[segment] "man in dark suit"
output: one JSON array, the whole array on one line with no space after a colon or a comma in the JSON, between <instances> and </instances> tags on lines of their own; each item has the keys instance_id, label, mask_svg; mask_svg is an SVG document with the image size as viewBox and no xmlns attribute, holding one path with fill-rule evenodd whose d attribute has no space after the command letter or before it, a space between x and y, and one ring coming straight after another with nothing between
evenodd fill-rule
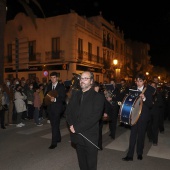
<instances>
[{"instance_id":1,"label":"man in dark suit","mask_svg":"<svg viewBox=\"0 0 170 170\"><path fill-rule=\"evenodd\" d=\"M159 126L160 115L163 114L162 109L164 105L163 93L161 91L157 90L157 84L155 82L151 82L151 84L150 85L155 88L155 93L153 95L153 105L151 111L151 118L148 124L147 131L147 135L149 139L150 142L153 142L153 146L157 146L158 142Z\"/></svg>"},{"instance_id":2,"label":"man in dark suit","mask_svg":"<svg viewBox=\"0 0 170 170\"><path fill-rule=\"evenodd\" d=\"M72 144L74 144L76 148L78 160L79 162L79 166L81 170L96 170L97 168L98 143L99 137L99 120L100 120L103 113L105 99L103 95L95 91L92 85L93 85L94 78L93 73L89 72L90 71L86 71L81 74L80 81L81 90L78 91L73 94L72 93L71 99L66 109L66 119L68 123L70 131L71 131L71 140Z\"/></svg>"},{"instance_id":3,"label":"man in dark suit","mask_svg":"<svg viewBox=\"0 0 170 170\"><path fill-rule=\"evenodd\" d=\"M145 76L142 74L138 74L136 77L136 86L137 84L136 90L142 91L140 95L142 107L141 112L138 121L133 125L131 126L131 130L129 143L129 147L128 152L126 157L122 158L123 161L132 161L133 159L134 152L135 148L135 144L137 144L136 150L137 154L137 158L138 160L142 160L143 158L143 152L145 136L147 125L150 118L150 110L152 106L152 92L147 88L144 92L145 87L144 82L145 84Z\"/></svg>"},{"instance_id":4,"label":"man in dark suit","mask_svg":"<svg viewBox=\"0 0 170 170\"><path fill-rule=\"evenodd\" d=\"M58 75L56 72L52 72L50 75L51 83L48 84L47 89L45 96L48 95L50 101L51 101L49 105L47 107L47 112L48 112L51 125L52 131L52 139L51 144L49 148L49 149L53 149L58 146L57 145L58 142L61 142L60 125L60 115L62 114L64 107L65 98L66 94L64 85L60 83L58 83L58 79L59 79ZM51 92L50 95L47 93ZM52 95L55 94L54 96Z\"/></svg>"}]
</instances>

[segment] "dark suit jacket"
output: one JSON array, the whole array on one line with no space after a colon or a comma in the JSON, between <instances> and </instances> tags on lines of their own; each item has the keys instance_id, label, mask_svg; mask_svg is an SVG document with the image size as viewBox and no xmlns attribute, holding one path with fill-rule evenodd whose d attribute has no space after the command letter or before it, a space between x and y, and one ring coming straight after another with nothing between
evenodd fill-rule
<instances>
[{"instance_id":1,"label":"dark suit jacket","mask_svg":"<svg viewBox=\"0 0 170 170\"><path fill-rule=\"evenodd\" d=\"M98 93L91 88L91 89L86 92L83 93L83 99L82 103L80 103L82 94L82 91L78 91L72 95L71 99L66 109L66 119L69 125L73 125L74 128L76 133L71 133L71 141L74 143L79 143L83 142L82 137L77 133L81 133L90 140L97 145L98 145L99 127L99 121L103 113L105 99L103 95L99 93Z\"/></svg>"},{"instance_id":2,"label":"dark suit jacket","mask_svg":"<svg viewBox=\"0 0 170 170\"><path fill-rule=\"evenodd\" d=\"M145 90L144 94L146 98L145 102L144 100L143 103L142 110L140 115L140 119L143 121L148 121L150 118L151 114L150 113L150 109L151 109L153 104L152 91L150 91L150 89L146 87L146 92ZM135 87L135 90L137 90L137 87Z\"/></svg>"},{"instance_id":3,"label":"dark suit jacket","mask_svg":"<svg viewBox=\"0 0 170 170\"><path fill-rule=\"evenodd\" d=\"M57 87L56 85L55 90L56 90L58 95L57 94L56 100L55 102L51 102L51 104L47 107L49 108L60 111L61 113L61 109L64 109L64 104L66 96L65 88L63 84L57 83ZM45 97L47 93L52 90L52 83L50 83L47 87L47 92L46 90Z\"/></svg>"}]
</instances>

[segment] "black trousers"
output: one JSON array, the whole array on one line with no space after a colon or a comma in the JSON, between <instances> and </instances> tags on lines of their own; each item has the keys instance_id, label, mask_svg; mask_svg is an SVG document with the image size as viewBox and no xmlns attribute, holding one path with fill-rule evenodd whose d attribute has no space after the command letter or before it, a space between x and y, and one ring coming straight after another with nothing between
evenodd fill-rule
<instances>
[{"instance_id":1,"label":"black trousers","mask_svg":"<svg viewBox=\"0 0 170 170\"><path fill-rule=\"evenodd\" d=\"M52 139L51 144L53 145L57 145L57 143L61 141L60 125L60 116L63 110L61 105L61 107L54 106L56 105L54 105L48 106L48 110L47 108L49 115L50 122L51 126L52 134Z\"/></svg>"},{"instance_id":2,"label":"black trousers","mask_svg":"<svg viewBox=\"0 0 170 170\"><path fill-rule=\"evenodd\" d=\"M151 118L148 124L147 131L147 135L149 139L153 141L153 143L158 143L158 139L159 127L159 118L160 114L159 109L158 107L157 110L153 110L155 111L151 113Z\"/></svg>"},{"instance_id":3,"label":"black trousers","mask_svg":"<svg viewBox=\"0 0 170 170\"><path fill-rule=\"evenodd\" d=\"M79 164L80 170L97 170L97 163L98 149L85 139L84 140L84 144L76 144L76 150Z\"/></svg>"},{"instance_id":4,"label":"black trousers","mask_svg":"<svg viewBox=\"0 0 170 170\"><path fill-rule=\"evenodd\" d=\"M4 110L0 110L0 117L1 127L4 127L4 119L5 111Z\"/></svg>"},{"instance_id":5,"label":"black trousers","mask_svg":"<svg viewBox=\"0 0 170 170\"><path fill-rule=\"evenodd\" d=\"M135 125L131 126L131 131L130 135L129 148L127 155L129 157L133 157L135 148L136 143L137 144L136 151L138 155L142 155L143 153L144 143L146 130L148 122L148 121L143 120L139 118L139 119Z\"/></svg>"}]
</instances>

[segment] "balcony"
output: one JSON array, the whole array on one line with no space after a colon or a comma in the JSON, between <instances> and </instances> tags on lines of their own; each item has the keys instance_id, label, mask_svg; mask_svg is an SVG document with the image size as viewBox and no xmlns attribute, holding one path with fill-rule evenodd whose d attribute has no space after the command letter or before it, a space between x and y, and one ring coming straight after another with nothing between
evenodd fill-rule
<instances>
[{"instance_id":1,"label":"balcony","mask_svg":"<svg viewBox=\"0 0 170 170\"><path fill-rule=\"evenodd\" d=\"M56 51L48 51L44 53L46 54L45 59L46 61L51 62L49 61L53 62L57 60L59 60L59 61L64 59L64 51L62 50L58 50Z\"/></svg>"},{"instance_id":2,"label":"balcony","mask_svg":"<svg viewBox=\"0 0 170 170\"><path fill-rule=\"evenodd\" d=\"M40 63L41 61L41 53L33 53L35 54L30 55L32 54L29 54L29 63Z\"/></svg>"},{"instance_id":3,"label":"balcony","mask_svg":"<svg viewBox=\"0 0 170 170\"><path fill-rule=\"evenodd\" d=\"M93 62L101 64L103 64L103 58L99 56L93 54L83 51L78 51L78 60L81 61Z\"/></svg>"}]
</instances>

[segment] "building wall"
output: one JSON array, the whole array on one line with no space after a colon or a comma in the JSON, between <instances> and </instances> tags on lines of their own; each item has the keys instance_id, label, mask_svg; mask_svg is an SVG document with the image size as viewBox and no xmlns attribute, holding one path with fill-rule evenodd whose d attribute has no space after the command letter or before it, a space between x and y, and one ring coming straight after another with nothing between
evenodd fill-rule
<instances>
[{"instance_id":1,"label":"building wall","mask_svg":"<svg viewBox=\"0 0 170 170\"><path fill-rule=\"evenodd\" d=\"M73 12L73 13L52 17L44 19L36 18L37 30L32 23L31 19L24 14L20 13L12 20L7 22L6 26L5 39L5 56L7 59L7 44L13 43L13 46L15 46L15 38L18 38L20 42L23 38L25 42L36 40L36 49L37 57L36 61L32 62L28 61L28 49L25 49L25 55L19 53L19 65L18 76L19 78L23 77L28 78L28 75L34 73L42 79L43 73L43 69L46 70L51 65L60 65L60 69L56 69L52 70L48 69L49 73L53 71L59 72L62 80L71 79L72 77L72 73L80 73L85 70L77 70L77 65L86 66L84 69L88 70L94 67L98 69L102 70L102 64L97 63L89 61L87 61L87 55L82 62L78 62L78 38L83 38L84 51L88 53L88 42L92 43L93 48L92 53L96 55L97 52L96 49L98 45L100 48L100 55L102 58L102 41L100 35L100 29L96 28L94 25L87 21L87 19L78 15L78 14ZM60 46L62 53L62 57L58 60L54 60L50 58L51 52L51 39L55 37L60 37ZM5 68L10 68L14 70L10 71L5 71L5 78L12 74L14 78L16 76L15 65L16 67L15 56L15 47L13 50L13 62L11 63L5 62ZM100 81L103 81L103 76L101 72L97 74L94 70L94 74L99 76ZM69 70L66 70L61 67L65 63ZM41 68L36 69L40 66ZM22 46L20 43L20 47Z\"/></svg>"},{"instance_id":2,"label":"building wall","mask_svg":"<svg viewBox=\"0 0 170 170\"><path fill-rule=\"evenodd\" d=\"M126 46L124 38L124 34L119 29L119 27L116 28L113 22L109 22L104 19L101 15L88 18L80 16L73 11L71 13L47 18L45 19L40 18L36 18L37 30L29 17L22 13L17 14L14 20L8 21L6 25L5 34L5 67L4 78L11 76L20 78L23 77L28 78L34 74L41 80L45 77L49 80L49 74L53 71L59 72L60 78L64 81L69 80L73 77L73 73L79 74L87 70L92 71L96 80L100 82L109 81L109 77L114 77L115 75L113 64L113 60L117 58L118 62L117 69L120 69L119 79L120 78L127 76L121 71L127 60ZM61 54L60 58L54 59L51 58L52 52L52 38L57 38L55 37L60 37L60 48ZM28 42L36 40L36 61L29 61ZM111 38L113 38L114 49L107 46L103 46L103 33L105 32L110 35ZM83 58L79 59L78 44L78 40L79 38L83 40ZM19 69L16 69L16 37L19 41ZM7 44L12 44L12 63L7 60ZM92 44L92 58L93 59L89 60L88 43ZM109 68L105 68L103 60L106 59L104 53L109 54L106 62L110 63L109 64ZM131 47L128 43L129 50L133 49L133 52L128 54L128 61L132 56L130 55L135 53L134 46ZM149 59L146 51L148 50L145 45L139 47L146 52L147 59ZM97 46L99 49L99 54L100 61L96 61L97 53ZM44 71L48 71L48 75L44 76ZM110 74L108 77L108 73Z\"/></svg>"}]
</instances>

